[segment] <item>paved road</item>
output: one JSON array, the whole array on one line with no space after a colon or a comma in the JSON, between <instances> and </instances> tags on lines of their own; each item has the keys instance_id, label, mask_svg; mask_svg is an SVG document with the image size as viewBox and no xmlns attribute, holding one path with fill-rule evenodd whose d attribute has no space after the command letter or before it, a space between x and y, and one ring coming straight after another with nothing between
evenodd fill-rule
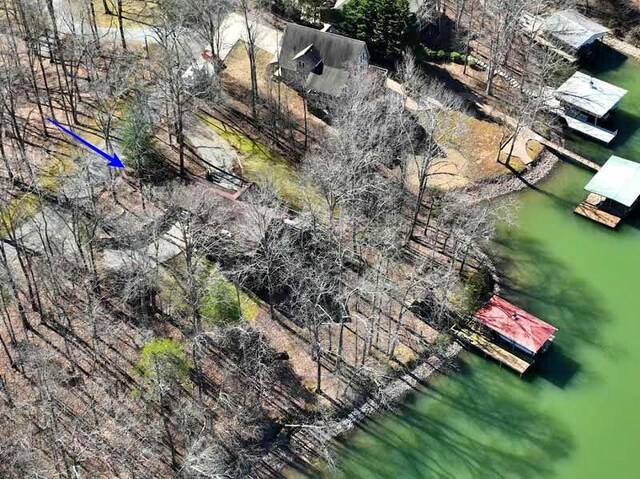
<instances>
[{"instance_id":1,"label":"paved road","mask_svg":"<svg viewBox=\"0 0 640 479\"><path fill-rule=\"evenodd\" d=\"M77 2L66 0L53 0L54 8L56 12L57 24L59 31L63 33L70 33L74 32L78 33L91 34L91 30L87 17L77 12L78 8ZM126 41L139 42L143 42L146 36L150 42L154 35L152 28L141 25L137 27L124 28L125 38ZM117 19L113 16L113 25L108 27L98 27L98 34L103 40L120 41L120 37L117 23Z\"/></svg>"}]
</instances>

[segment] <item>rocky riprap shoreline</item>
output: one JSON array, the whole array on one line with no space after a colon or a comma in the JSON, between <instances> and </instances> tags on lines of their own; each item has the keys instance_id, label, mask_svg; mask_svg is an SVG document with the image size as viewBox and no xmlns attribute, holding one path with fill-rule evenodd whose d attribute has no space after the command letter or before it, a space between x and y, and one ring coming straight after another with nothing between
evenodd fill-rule
<instances>
[{"instance_id":1,"label":"rocky riprap shoreline","mask_svg":"<svg viewBox=\"0 0 640 479\"><path fill-rule=\"evenodd\" d=\"M312 459L322 458L327 459L325 452L331 454L330 449L334 440L345 436L351 432L360 424L369 418L378 414L388 413L401 405L408 395L414 392L434 374L440 371L456 357L463 349L459 343L455 341L447 347L443 354L430 356L413 369L393 381L377 396L369 399L344 417L331 420L322 424L301 427L289 435L285 444L275 445L262 459L266 475L259 475L266 477L276 471L281 471L289 465L292 455L301 460L310 464Z\"/></svg>"}]
</instances>

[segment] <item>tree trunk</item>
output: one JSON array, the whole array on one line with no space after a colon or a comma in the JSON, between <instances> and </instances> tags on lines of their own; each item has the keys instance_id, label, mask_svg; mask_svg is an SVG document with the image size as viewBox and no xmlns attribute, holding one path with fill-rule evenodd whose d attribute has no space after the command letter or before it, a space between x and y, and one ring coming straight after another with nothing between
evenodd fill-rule
<instances>
[{"instance_id":1,"label":"tree trunk","mask_svg":"<svg viewBox=\"0 0 640 479\"><path fill-rule=\"evenodd\" d=\"M15 364L7 346L1 334L0 335L0 343L8 359L10 367L14 368L15 370Z\"/></svg>"},{"instance_id":2,"label":"tree trunk","mask_svg":"<svg viewBox=\"0 0 640 479\"><path fill-rule=\"evenodd\" d=\"M304 148L306 152L306 150L308 146L308 128L307 107L307 103L306 94L303 98L304 118Z\"/></svg>"},{"instance_id":3,"label":"tree trunk","mask_svg":"<svg viewBox=\"0 0 640 479\"><path fill-rule=\"evenodd\" d=\"M316 385L315 392L319 394L322 392L321 386L322 372L322 366L321 362L322 358L321 351L319 334L317 331L316 336L316 346L315 344L316 352ZM320 328L317 325L316 328Z\"/></svg>"},{"instance_id":4,"label":"tree trunk","mask_svg":"<svg viewBox=\"0 0 640 479\"><path fill-rule=\"evenodd\" d=\"M122 0L117 0L117 13L119 29L121 41L122 48L125 50L127 49L125 38L123 23L123 19Z\"/></svg>"}]
</instances>

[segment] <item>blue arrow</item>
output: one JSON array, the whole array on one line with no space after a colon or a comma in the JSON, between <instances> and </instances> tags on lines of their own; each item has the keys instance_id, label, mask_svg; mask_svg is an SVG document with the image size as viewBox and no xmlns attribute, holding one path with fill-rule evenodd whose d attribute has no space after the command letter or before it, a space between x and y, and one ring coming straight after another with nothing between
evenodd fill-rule
<instances>
[{"instance_id":1,"label":"blue arrow","mask_svg":"<svg viewBox=\"0 0 640 479\"><path fill-rule=\"evenodd\" d=\"M68 134L81 143L86 147L105 158L108 162L107 166L115 168L124 168L124 165L119 158L116 153L110 155L90 143L68 129L64 127L56 121L48 117L48 121L55 125L59 129Z\"/></svg>"}]
</instances>

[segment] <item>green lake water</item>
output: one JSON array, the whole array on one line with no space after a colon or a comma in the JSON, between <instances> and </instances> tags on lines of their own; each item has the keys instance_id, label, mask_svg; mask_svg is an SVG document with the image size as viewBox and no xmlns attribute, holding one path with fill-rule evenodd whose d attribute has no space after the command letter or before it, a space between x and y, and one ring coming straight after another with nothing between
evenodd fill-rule
<instances>
[{"instance_id":1,"label":"green lake water","mask_svg":"<svg viewBox=\"0 0 640 479\"><path fill-rule=\"evenodd\" d=\"M536 190L522 192L518 228L502 232L497 243L498 256L508 281L503 295L559 328L555 345L531 375L522 379L486 359L464 352L462 373L437 379L432 387L414 397L397 415L372 420L344 444L343 457L344 478L604 478L623 479L640 478L640 211L614 232L571 213L583 196L582 189L593 173L564 163ZM609 52L590 72L630 91L619 107L620 136L609 149L582 139L572 139L575 149L601 163L612 153L640 162L640 66Z\"/></svg>"}]
</instances>

